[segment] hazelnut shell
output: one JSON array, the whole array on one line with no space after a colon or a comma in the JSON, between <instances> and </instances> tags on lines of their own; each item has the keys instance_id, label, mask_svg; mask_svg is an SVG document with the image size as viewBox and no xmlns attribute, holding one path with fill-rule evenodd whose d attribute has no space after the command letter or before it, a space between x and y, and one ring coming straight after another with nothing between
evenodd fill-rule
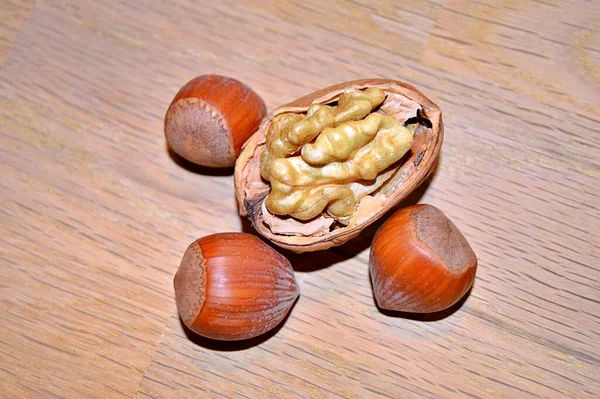
<instances>
[{"instance_id":1,"label":"hazelnut shell","mask_svg":"<svg viewBox=\"0 0 600 399\"><path fill-rule=\"evenodd\" d=\"M236 163L234 178L240 216L247 216L257 231L278 246L297 252L304 252L322 250L342 244L359 235L361 231L381 217L389 210L413 192L428 176L432 170L438 157L443 140L443 130L442 114L440 108L414 87L406 83L394 80L380 79L364 79L339 84L317 91L276 109L269 113L262 122L258 131L246 142ZM365 89L371 87L379 87L387 94L400 94L420 105L420 115L428 120L430 125L425 129L418 130L411 150L403 159L403 163L392 178L381 187L377 196L365 198L348 225L325 232L319 235L304 235L293 232L273 232L266 223L262 204L270 191L270 186L260 178L260 156L265 145L265 134L268 130L271 120L277 115L288 112L306 112L309 106L314 103L324 104L336 101L340 94L350 88ZM274 215L268 215L272 218L279 218Z\"/></svg>"},{"instance_id":2,"label":"hazelnut shell","mask_svg":"<svg viewBox=\"0 0 600 399\"><path fill-rule=\"evenodd\" d=\"M181 319L187 327L198 334L209 338L223 340L240 340L256 337L270 330L279 324L286 316L299 294L299 290L290 261L256 237L246 233L220 233L198 239L188 247L174 278L174 286L177 305Z\"/></svg>"},{"instance_id":3,"label":"hazelnut shell","mask_svg":"<svg viewBox=\"0 0 600 399\"><path fill-rule=\"evenodd\" d=\"M193 79L181 88L170 105L165 118L164 130L168 144L173 151L187 160L200 165L214 167L232 167L246 139L255 132L266 113L266 108L262 99L248 87L236 79L215 75L203 75Z\"/></svg>"},{"instance_id":4,"label":"hazelnut shell","mask_svg":"<svg viewBox=\"0 0 600 399\"><path fill-rule=\"evenodd\" d=\"M455 304L471 287L475 277L477 262L476 256L465 238L455 225L438 209L430 205L415 205L398 211L382 224L375 236L372 243L369 262L371 279L375 298L379 307L389 310L419 313L429 313L443 310Z\"/></svg>"}]
</instances>

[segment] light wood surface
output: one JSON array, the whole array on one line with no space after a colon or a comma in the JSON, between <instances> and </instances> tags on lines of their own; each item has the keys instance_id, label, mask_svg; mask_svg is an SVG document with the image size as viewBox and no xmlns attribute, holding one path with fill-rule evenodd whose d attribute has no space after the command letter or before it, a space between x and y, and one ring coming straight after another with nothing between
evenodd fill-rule
<instances>
[{"instance_id":1,"label":"light wood surface","mask_svg":"<svg viewBox=\"0 0 600 399\"><path fill-rule=\"evenodd\" d=\"M449 1L183 1L1 0L0 132L1 158L0 396L8 398L199 398L212 397L289 398L399 398L407 397L600 398L600 132L600 8L596 1ZM348 244L330 252L291 256L302 293L287 321L273 334L245 343L215 343L187 334L177 316L171 280L187 245L199 236L222 231L252 231L237 215L231 172L190 167L169 156L161 129L166 108L179 87L194 76L206 73L226 74L241 80L261 94L270 109L317 89L354 78L381 77L410 81L443 108L447 134L436 174L405 203L431 203L445 212L466 236L480 259L476 282L469 296L451 311L430 317L383 313L374 306L368 275L368 247L376 226Z\"/></svg>"}]
</instances>

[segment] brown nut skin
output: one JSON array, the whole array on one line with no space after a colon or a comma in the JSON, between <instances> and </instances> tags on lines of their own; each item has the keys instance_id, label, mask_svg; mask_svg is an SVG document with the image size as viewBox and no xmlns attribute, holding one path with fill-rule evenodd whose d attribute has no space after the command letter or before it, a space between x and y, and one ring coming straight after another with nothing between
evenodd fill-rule
<instances>
[{"instance_id":1,"label":"brown nut skin","mask_svg":"<svg viewBox=\"0 0 600 399\"><path fill-rule=\"evenodd\" d=\"M181 88L170 105L165 118L164 128L167 141L173 151L187 160L200 165L212 167L228 167L233 166L242 146L249 136L253 134L266 114L266 108L262 99L248 87L236 79L217 75L203 75L193 79Z\"/></svg>"},{"instance_id":2,"label":"brown nut skin","mask_svg":"<svg viewBox=\"0 0 600 399\"><path fill-rule=\"evenodd\" d=\"M236 163L234 178L240 215L248 217L256 230L263 236L280 247L297 252L306 252L326 249L343 244L359 235L361 231L381 217L416 189L429 175L433 169L441 149L444 133L442 113L439 107L414 87L401 81L385 79L362 79L334 85L315 92L273 110L263 120L258 131L246 142ZM265 135L273 118L280 114L290 112L306 112L309 106L314 103L325 104L334 101L349 88L364 89L379 86L388 96L398 94L404 96L420 105L422 114L429 122L431 126L425 130L417 133L410 152L404 158L402 165L391 179L395 184L386 184L380 191L383 197L364 205L368 212L355 211L355 216L346 227L336 229L317 236L307 236L289 232L283 233L273 233L266 224L262 205L271 188L262 181L259 171L259 159L265 144Z\"/></svg>"},{"instance_id":3,"label":"brown nut skin","mask_svg":"<svg viewBox=\"0 0 600 399\"><path fill-rule=\"evenodd\" d=\"M221 340L241 340L256 337L274 328L284 319L299 294L299 290L291 264L286 258L256 237L246 233L220 233L201 238L192 243L186 251L174 278L174 286L177 305L181 319L189 329L205 337Z\"/></svg>"},{"instance_id":4,"label":"brown nut skin","mask_svg":"<svg viewBox=\"0 0 600 399\"><path fill-rule=\"evenodd\" d=\"M443 310L455 304L469 289L473 284L477 266L476 256L463 235L449 219L438 209L430 205L416 205L399 210L393 215L379 228L372 242L369 265L372 284L375 298L379 307L389 310L418 313L429 313Z\"/></svg>"}]
</instances>

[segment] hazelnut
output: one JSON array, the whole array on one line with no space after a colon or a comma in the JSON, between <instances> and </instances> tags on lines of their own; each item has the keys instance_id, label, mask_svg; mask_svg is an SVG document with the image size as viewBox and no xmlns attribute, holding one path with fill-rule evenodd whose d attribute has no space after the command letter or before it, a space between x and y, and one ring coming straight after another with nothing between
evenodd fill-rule
<instances>
[{"instance_id":1,"label":"hazelnut","mask_svg":"<svg viewBox=\"0 0 600 399\"><path fill-rule=\"evenodd\" d=\"M370 272L374 294L377 304L383 309L407 312L426 313L439 311L454 305L473 285L477 264L476 256L465 238L453 223L438 209L430 205L414 205L400 210L390 217L378 230L373 240L370 255Z\"/></svg>"},{"instance_id":2,"label":"hazelnut","mask_svg":"<svg viewBox=\"0 0 600 399\"><path fill-rule=\"evenodd\" d=\"M213 167L228 167L233 166L242 146L249 136L253 134L266 114L264 101L251 89L239 81L228 77L213 75L204 75L193 79L181 88L170 105L165 118L165 135L170 148L180 156L196 164Z\"/></svg>"},{"instance_id":3,"label":"hazelnut","mask_svg":"<svg viewBox=\"0 0 600 399\"><path fill-rule=\"evenodd\" d=\"M240 340L258 336L277 326L285 317L299 294L299 290L290 261L256 237L246 233L219 233L198 239L187 248L174 278L174 286L178 310L182 320L189 329L205 337L222 340Z\"/></svg>"}]
</instances>

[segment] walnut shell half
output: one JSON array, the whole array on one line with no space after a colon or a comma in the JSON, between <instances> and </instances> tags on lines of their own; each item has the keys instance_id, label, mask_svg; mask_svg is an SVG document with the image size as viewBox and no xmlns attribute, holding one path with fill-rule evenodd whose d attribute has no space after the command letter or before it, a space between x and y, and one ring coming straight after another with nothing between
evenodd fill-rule
<instances>
[{"instance_id":1,"label":"walnut shell half","mask_svg":"<svg viewBox=\"0 0 600 399\"><path fill-rule=\"evenodd\" d=\"M335 85L315 92L276 109L268 114L263 120L257 132L246 142L236 163L234 176L240 216L247 216L257 231L278 246L297 252L305 252L321 250L343 244L358 235L364 229L404 199L424 181L432 170L438 157L443 140L443 125L441 111L438 106L411 85L399 81L383 79L363 79ZM306 113L311 104L331 104L336 102L341 94L350 89L365 89L377 86L385 92L386 99L376 112L381 112L404 124L418 122L411 150L399 162L392 175L377 190L361 199L350 219L343 224L338 223L325 214L308 221L297 220L291 217L271 214L264 205L265 199L271 191L269 182L261 178L260 169L261 153L265 150L266 134L274 117L284 113Z\"/></svg>"}]
</instances>

